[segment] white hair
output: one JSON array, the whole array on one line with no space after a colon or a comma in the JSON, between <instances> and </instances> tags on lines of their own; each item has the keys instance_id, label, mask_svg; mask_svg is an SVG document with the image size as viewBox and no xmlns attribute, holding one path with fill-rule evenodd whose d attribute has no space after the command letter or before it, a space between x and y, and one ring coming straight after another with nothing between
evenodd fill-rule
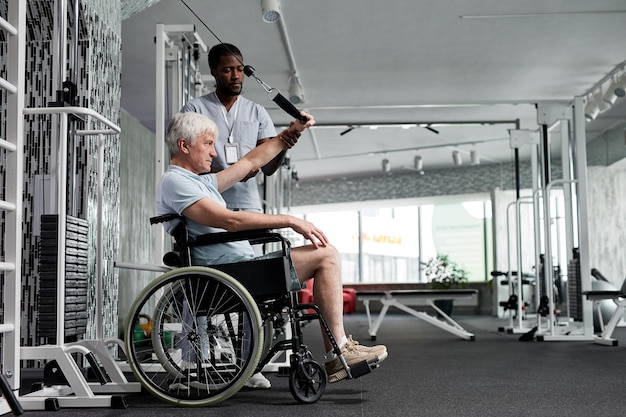
<instances>
[{"instance_id":1,"label":"white hair","mask_svg":"<svg viewBox=\"0 0 626 417\"><path fill-rule=\"evenodd\" d=\"M216 139L218 135L218 129L214 121L202 114L194 112L182 112L174 115L167 128L165 141L169 149L171 156L175 155L179 152L178 145L178 139L186 139L190 144L194 143L196 137L200 134L205 132L210 134Z\"/></svg>"}]
</instances>

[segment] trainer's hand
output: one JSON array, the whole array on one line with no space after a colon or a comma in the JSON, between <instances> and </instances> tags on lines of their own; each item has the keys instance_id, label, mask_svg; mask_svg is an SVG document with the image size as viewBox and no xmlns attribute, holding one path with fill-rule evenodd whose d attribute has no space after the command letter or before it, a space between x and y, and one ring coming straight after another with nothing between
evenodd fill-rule
<instances>
[{"instance_id":1,"label":"trainer's hand","mask_svg":"<svg viewBox=\"0 0 626 417\"><path fill-rule=\"evenodd\" d=\"M250 171L244 178L240 180L240 182L244 182L250 179L251 178L255 177L258 173L260 169L257 168Z\"/></svg>"},{"instance_id":2,"label":"trainer's hand","mask_svg":"<svg viewBox=\"0 0 626 417\"><path fill-rule=\"evenodd\" d=\"M287 149L291 149L297 142L300 136L301 136L301 132L296 130L293 128L294 122L290 122L290 127L282 132L278 135L283 143L287 146Z\"/></svg>"}]
</instances>

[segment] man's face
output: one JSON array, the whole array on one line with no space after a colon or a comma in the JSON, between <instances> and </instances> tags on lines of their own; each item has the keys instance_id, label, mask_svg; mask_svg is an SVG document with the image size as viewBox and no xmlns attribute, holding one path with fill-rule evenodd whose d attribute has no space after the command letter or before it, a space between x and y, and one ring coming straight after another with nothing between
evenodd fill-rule
<instances>
[{"instance_id":1,"label":"man's face","mask_svg":"<svg viewBox=\"0 0 626 417\"><path fill-rule=\"evenodd\" d=\"M242 63L243 60L241 56L226 55L221 57L220 61L216 68L211 70L211 73L216 81L216 89L222 93L231 96L235 96L241 94L244 75L244 66Z\"/></svg>"},{"instance_id":2,"label":"man's face","mask_svg":"<svg viewBox=\"0 0 626 417\"><path fill-rule=\"evenodd\" d=\"M197 174L200 174L210 172L212 161L217 155L215 148L214 136L206 132L203 132L197 136L192 144L183 139L178 139L183 142L179 144L180 150L186 155L185 168Z\"/></svg>"}]
</instances>

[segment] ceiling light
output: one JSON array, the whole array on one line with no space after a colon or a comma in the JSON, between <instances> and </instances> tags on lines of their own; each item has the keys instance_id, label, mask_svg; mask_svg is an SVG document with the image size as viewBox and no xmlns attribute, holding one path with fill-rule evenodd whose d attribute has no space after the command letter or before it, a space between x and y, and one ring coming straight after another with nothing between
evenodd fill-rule
<instances>
[{"instance_id":1,"label":"ceiling light","mask_svg":"<svg viewBox=\"0 0 626 417\"><path fill-rule=\"evenodd\" d=\"M382 169L384 173L389 173L391 169L390 165L390 161L386 158L385 157L382 161Z\"/></svg>"},{"instance_id":2,"label":"ceiling light","mask_svg":"<svg viewBox=\"0 0 626 417\"><path fill-rule=\"evenodd\" d=\"M479 165L480 163L480 157L477 151L476 150L472 150L471 149L470 154L471 165Z\"/></svg>"},{"instance_id":3,"label":"ceiling light","mask_svg":"<svg viewBox=\"0 0 626 417\"><path fill-rule=\"evenodd\" d=\"M300 83L298 77L295 76L290 78L289 91L289 99L293 104L297 104L301 103L304 99L302 88Z\"/></svg>"},{"instance_id":4,"label":"ceiling light","mask_svg":"<svg viewBox=\"0 0 626 417\"><path fill-rule=\"evenodd\" d=\"M436 134L439 134L439 131L433 128L432 128L430 124L426 125L421 125L421 126L430 131Z\"/></svg>"},{"instance_id":5,"label":"ceiling light","mask_svg":"<svg viewBox=\"0 0 626 417\"><path fill-rule=\"evenodd\" d=\"M341 132L340 131L340 136L342 136L350 132L356 128L353 126L349 126L348 128Z\"/></svg>"},{"instance_id":6,"label":"ceiling light","mask_svg":"<svg viewBox=\"0 0 626 417\"><path fill-rule=\"evenodd\" d=\"M462 165L462 159L461 155L459 151L453 151L452 154L452 158L455 165L458 166Z\"/></svg>"},{"instance_id":7,"label":"ceiling light","mask_svg":"<svg viewBox=\"0 0 626 417\"><path fill-rule=\"evenodd\" d=\"M617 85L617 81L615 77L612 77L608 88L604 95L602 97L602 101L603 101L611 105L613 105L617 99L618 97L615 93L615 89Z\"/></svg>"},{"instance_id":8,"label":"ceiling light","mask_svg":"<svg viewBox=\"0 0 626 417\"><path fill-rule=\"evenodd\" d=\"M587 104L585 107L585 118L589 121L591 121L595 119L598 115L600 113L600 109L599 109L595 99L594 100L593 96L589 96L588 98L587 96Z\"/></svg>"},{"instance_id":9,"label":"ceiling light","mask_svg":"<svg viewBox=\"0 0 626 417\"><path fill-rule=\"evenodd\" d=\"M602 113L610 109L611 105L602 99L602 92L600 88L593 96L593 97L600 112L601 113Z\"/></svg>"},{"instance_id":10,"label":"ceiling light","mask_svg":"<svg viewBox=\"0 0 626 417\"><path fill-rule=\"evenodd\" d=\"M421 155L416 155L414 158L414 168L416 171L421 172L423 168L423 160Z\"/></svg>"},{"instance_id":11,"label":"ceiling light","mask_svg":"<svg viewBox=\"0 0 626 417\"><path fill-rule=\"evenodd\" d=\"M614 88L613 92L616 96L621 98L625 96L626 96L626 74L625 72L622 76L620 80Z\"/></svg>"},{"instance_id":12,"label":"ceiling light","mask_svg":"<svg viewBox=\"0 0 626 417\"><path fill-rule=\"evenodd\" d=\"M277 21L280 17L280 8L278 0L261 0L262 18L264 22L271 23Z\"/></svg>"}]
</instances>

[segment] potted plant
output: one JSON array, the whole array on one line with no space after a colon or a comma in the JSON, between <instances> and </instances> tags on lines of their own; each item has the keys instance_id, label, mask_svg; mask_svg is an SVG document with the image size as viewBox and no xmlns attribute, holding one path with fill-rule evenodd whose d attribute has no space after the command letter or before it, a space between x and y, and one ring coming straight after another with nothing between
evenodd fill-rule
<instances>
[{"instance_id":1,"label":"potted plant","mask_svg":"<svg viewBox=\"0 0 626 417\"><path fill-rule=\"evenodd\" d=\"M426 262L421 262L425 277L427 278L427 288L434 290L443 290L465 288L467 283L469 273L462 267L450 259L448 255L442 254L437 254L437 256L431 258ZM442 299L440 300L435 300L435 305L446 314L451 315L453 304L453 299Z\"/></svg>"}]
</instances>

